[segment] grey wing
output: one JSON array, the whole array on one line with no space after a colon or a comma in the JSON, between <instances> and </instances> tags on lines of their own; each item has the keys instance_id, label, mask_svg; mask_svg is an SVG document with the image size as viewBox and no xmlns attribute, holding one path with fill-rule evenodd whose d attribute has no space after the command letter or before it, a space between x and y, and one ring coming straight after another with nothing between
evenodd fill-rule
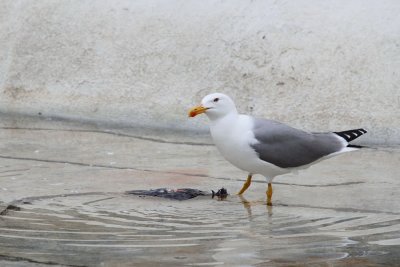
<instances>
[{"instance_id":1,"label":"grey wing","mask_svg":"<svg viewBox=\"0 0 400 267\"><path fill-rule=\"evenodd\" d=\"M254 126L253 131L258 143L251 145L258 154L260 159L266 161L282 168L299 167L313 162L329 154L340 151L345 145L332 133L310 133L296 129L281 123L274 121L254 118Z\"/></svg>"}]
</instances>

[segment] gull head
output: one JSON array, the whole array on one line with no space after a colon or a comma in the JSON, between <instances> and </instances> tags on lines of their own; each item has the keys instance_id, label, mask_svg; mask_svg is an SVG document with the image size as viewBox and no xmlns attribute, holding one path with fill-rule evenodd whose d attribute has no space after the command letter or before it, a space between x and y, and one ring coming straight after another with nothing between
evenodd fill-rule
<instances>
[{"instance_id":1,"label":"gull head","mask_svg":"<svg viewBox=\"0 0 400 267\"><path fill-rule=\"evenodd\" d=\"M231 98L224 94L220 93L215 93L207 95L203 98L200 105L196 106L189 110L189 117L194 117L200 114L204 113L212 120L218 119L223 117L229 114L237 114L236 106Z\"/></svg>"}]
</instances>

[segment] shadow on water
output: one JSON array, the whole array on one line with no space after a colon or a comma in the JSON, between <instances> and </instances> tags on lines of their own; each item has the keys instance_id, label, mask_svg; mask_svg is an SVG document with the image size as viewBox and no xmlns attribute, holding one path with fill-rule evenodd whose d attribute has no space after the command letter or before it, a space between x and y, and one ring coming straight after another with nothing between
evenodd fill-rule
<instances>
[{"instance_id":1,"label":"shadow on water","mask_svg":"<svg viewBox=\"0 0 400 267\"><path fill-rule=\"evenodd\" d=\"M152 266L159 263L165 266L187 265L192 266L215 266L219 265L234 266L299 266L311 264L318 266L331 262L338 266L349 264L357 266L377 266L382 263L394 264L399 261L398 253L400 246L400 215L346 212L324 209L278 205L269 208L263 200L247 200L243 197L231 196L222 202L205 196L185 201L177 201L149 197L143 198L118 194L93 193L92 194L45 197L36 199L30 204L20 204L21 210L10 210L4 216L0 216L0 249L3 259L25 260L32 262L65 264L75 266L96 266L102 263L106 265L129 265ZM389 239L398 241L388 246L381 246L380 241Z\"/></svg>"}]
</instances>

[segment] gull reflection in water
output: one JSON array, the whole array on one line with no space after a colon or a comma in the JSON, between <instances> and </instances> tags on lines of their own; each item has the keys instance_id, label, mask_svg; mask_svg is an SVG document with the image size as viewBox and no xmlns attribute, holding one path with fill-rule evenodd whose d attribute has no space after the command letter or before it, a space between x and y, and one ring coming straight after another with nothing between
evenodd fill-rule
<instances>
[{"instance_id":1,"label":"gull reflection in water","mask_svg":"<svg viewBox=\"0 0 400 267\"><path fill-rule=\"evenodd\" d=\"M252 210L251 206L260 205L265 205L266 207L267 212L268 216L272 216L273 212L273 206L267 205L267 202L265 201L248 201L243 195L239 195L237 196L241 199L240 200L247 212L249 217L252 217Z\"/></svg>"}]
</instances>

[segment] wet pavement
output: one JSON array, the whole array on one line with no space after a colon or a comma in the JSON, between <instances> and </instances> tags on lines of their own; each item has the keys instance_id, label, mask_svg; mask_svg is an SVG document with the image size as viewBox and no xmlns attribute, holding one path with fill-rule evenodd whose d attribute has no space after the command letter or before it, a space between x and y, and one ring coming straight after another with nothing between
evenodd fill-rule
<instances>
[{"instance_id":1,"label":"wet pavement","mask_svg":"<svg viewBox=\"0 0 400 267\"><path fill-rule=\"evenodd\" d=\"M87 266L364 266L397 266L400 260L400 181L398 171L400 160L400 147L367 148L330 159L299 173L278 177L274 182L273 208L266 205L265 196L266 183L259 175L242 198L233 194L242 187L246 174L227 163L210 143L207 136L175 132L99 126L72 122L9 116L2 114L0 119L0 266L44 266L48 265ZM125 191L164 188L191 188L210 193L224 187L231 194L224 200L205 195L181 201L155 197L128 195Z\"/></svg>"}]
</instances>

